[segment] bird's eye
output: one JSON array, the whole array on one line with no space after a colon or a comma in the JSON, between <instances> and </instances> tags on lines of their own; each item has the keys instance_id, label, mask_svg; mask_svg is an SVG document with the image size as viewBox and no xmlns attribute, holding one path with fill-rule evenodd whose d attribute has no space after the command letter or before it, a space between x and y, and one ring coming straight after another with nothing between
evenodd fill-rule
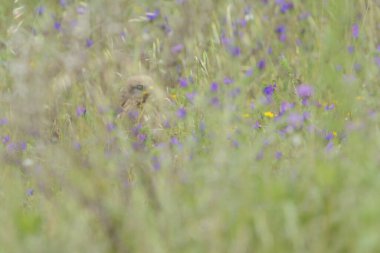
<instances>
[{"instance_id":1,"label":"bird's eye","mask_svg":"<svg viewBox=\"0 0 380 253\"><path fill-rule=\"evenodd\" d=\"M144 88L144 86L140 84L139 84L135 86L135 89L142 91Z\"/></svg>"}]
</instances>

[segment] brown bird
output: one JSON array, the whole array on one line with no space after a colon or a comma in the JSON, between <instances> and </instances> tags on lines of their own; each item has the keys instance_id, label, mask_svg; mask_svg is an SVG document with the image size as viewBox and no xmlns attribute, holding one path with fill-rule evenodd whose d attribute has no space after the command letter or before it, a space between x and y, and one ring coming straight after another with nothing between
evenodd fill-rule
<instances>
[{"instance_id":1,"label":"brown bird","mask_svg":"<svg viewBox=\"0 0 380 253\"><path fill-rule=\"evenodd\" d=\"M144 75L135 75L137 76L132 76L127 80L126 85L121 91L121 111L117 116L117 118L129 117L135 124L142 124L149 127L152 130L162 129L165 118L165 113L170 102L170 100L165 96L165 92L155 83L151 77Z\"/></svg>"}]
</instances>

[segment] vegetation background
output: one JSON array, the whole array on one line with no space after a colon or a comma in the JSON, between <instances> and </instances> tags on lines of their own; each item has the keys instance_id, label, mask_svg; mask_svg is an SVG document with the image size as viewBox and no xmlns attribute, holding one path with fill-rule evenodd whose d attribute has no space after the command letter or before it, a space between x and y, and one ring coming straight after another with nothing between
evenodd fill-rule
<instances>
[{"instance_id":1,"label":"vegetation background","mask_svg":"<svg viewBox=\"0 0 380 253\"><path fill-rule=\"evenodd\" d=\"M380 190L379 72L380 64L380 2L375 0L296 0L214 1L208 0L146 1L2 0L0 7L0 216L0 252L258 252L378 252L380 248L380 205L378 201ZM161 140L155 140L149 127L140 125L132 135L126 131L131 121L115 119L121 89L128 77L136 74L149 74L166 93L172 105L164 114L167 120Z\"/></svg>"}]
</instances>

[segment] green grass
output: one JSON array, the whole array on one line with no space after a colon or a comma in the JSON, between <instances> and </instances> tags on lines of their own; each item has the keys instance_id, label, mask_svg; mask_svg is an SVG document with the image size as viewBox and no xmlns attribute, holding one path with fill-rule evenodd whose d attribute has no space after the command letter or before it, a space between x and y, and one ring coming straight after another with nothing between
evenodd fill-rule
<instances>
[{"instance_id":1,"label":"green grass","mask_svg":"<svg viewBox=\"0 0 380 253\"><path fill-rule=\"evenodd\" d=\"M113 1L68 1L65 7L57 1L20 0L3 2L0 7L0 190L0 253L25 252L237 252L378 252L380 248L380 205L377 201L380 191L380 169L379 94L379 36L380 12L379 5L376 0L292 1L294 8L283 13L274 1L252 1L250 5L242 1L146 1L117 0ZM139 151L133 148L138 140L129 132L129 119L115 120L115 109L119 106L120 90L130 75L150 74L173 102L163 113L171 125L156 139L150 126L143 125L141 132L148 137ZM310 84L315 90L305 106L295 90L301 84ZM269 104L263 92L264 86L277 84ZM280 41L276 27L286 25L286 41ZM153 21L147 21L146 12L153 12L157 7L161 14ZM284 101L295 104L282 115L280 108ZM178 108L186 108L187 116L182 119L177 117ZM356 39L352 33L353 24L359 24L359 35ZM299 115L296 127L289 128L291 117ZM79 106L86 107L86 114L78 117L76 111ZM179 86L178 78L188 79L188 88ZM183 50L178 53L171 52L173 46L183 44ZM232 46L241 49L239 57L231 54ZM210 91L210 84L218 82L218 92ZM264 59L267 66L261 70L256 66ZM44 13L38 16L36 8L44 6ZM87 49L86 39L92 39L94 44ZM325 111L325 106L333 104L335 109ZM209 101L214 98L219 100L219 106ZM227 77L234 81L230 84L223 83ZM83 14L78 13L77 7L85 8ZM114 124L115 130L106 130L110 124ZM59 22L60 28L54 29L54 22ZM195 94L194 101L188 98L190 93ZM226 46L224 37L230 39ZM252 69L253 75L245 74Z\"/></svg>"}]
</instances>

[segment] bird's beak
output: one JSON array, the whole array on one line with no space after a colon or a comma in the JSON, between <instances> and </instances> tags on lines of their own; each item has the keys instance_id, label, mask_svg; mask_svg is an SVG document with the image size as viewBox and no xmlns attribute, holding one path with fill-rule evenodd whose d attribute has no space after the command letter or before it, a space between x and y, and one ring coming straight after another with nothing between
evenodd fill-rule
<instances>
[{"instance_id":1,"label":"bird's beak","mask_svg":"<svg viewBox=\"0 0 380 253\"><path fill-rule=\"evenodd\" d=\"M146 96L150 94L150 90L151 91L155 88L152 86L148 86L146 90L143 92L143 96Z\"/></svg>"}]
</instances>

